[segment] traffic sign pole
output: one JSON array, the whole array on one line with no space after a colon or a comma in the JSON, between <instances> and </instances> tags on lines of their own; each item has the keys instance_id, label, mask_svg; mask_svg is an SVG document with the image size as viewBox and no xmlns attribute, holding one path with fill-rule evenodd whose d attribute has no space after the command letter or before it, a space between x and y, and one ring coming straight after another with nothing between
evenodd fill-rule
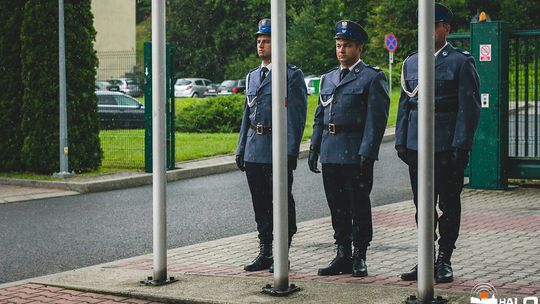
<instances>
[{"instance_id":1,"label":"traffic sign pole","mask_svg":"<svg viewBox=\"0 0 540 304\"><path fill-rule=\"evenodd\" d=\"M398 42L397 37L392 33L390 33L385 36L385 41L384 39L385 44L385 48L388 50L389 54L389 93L391 96L392 90L392 74L393 54L397 49L398 47Z\"/></svg>"}]
</instances>

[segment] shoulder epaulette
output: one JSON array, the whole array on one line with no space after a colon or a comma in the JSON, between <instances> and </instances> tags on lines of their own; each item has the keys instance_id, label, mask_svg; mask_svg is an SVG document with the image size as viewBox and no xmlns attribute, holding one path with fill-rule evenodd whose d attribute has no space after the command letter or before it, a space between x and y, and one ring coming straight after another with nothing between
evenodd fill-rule
<instances>
[{"instance_id":1,"label":"shoulder epaulette","mask_svg":"<svg viewBox=\"0 0 540 304\"><path fill-rule=\"evenodd\" d=\"M377 71L381 71L382 69L380 67L372 65L367 64L366 66Z\"/></svg>"},{"instance_id":2,"label":"shoulder epaulette","mask_svg":"<svg viewBox=\"0 0 540 304\"><path fill-rule=\"evenodd\" d=\"M467 51L459 48L455 48L456 51L468 57L470 57L473 55L471 54Z\"/></svg>"},{"instance_id":3,"label":"shoulder epaulette","mask_svg":"<svg viewBox=\"0 0 540 304\"><path fill-rule=\"evenodd\" d=\"M298 67L292 64L288 64L288 68L292 70L297 70L298 68Z\"/></svg>"}]
</instances>

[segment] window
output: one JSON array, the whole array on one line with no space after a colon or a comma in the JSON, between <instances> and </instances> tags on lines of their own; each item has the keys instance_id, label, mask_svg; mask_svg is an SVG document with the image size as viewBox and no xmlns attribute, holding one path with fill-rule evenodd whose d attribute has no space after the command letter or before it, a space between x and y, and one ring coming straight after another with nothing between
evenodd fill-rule
<instances>
[{"instance_id":1,"label":"window","mask_svg":"<svg viewBox=\"0 0 540 304\"><path fill-rule=\"evenodd\" d=\"M114 97L115 96L109 95L98 95L98 104L101 105L117 105L117 103Z\"/></svg>"},{"instance_id":2,"label":"window","mask_svg":"<svg viewBox=\"0 0 540 304\"><path fill-rule=\"evenodd\" d=\"M176 85L187 85L191 84L191 81L190 81L186 79L179 79L176 81Z\"/></svg>"},{"instance_id":3,"label":"window","mask_svg":"<svg viewBox=\"0 0 540 304\"><path fill-rule=\"evenodd\" d=\"M135 107L139 107L139 103L135 100L124 95L115 95L114 98L115 96L118 105L125 106Z\"/></svg>"},{"instance_id":4,"label":"window","mask_svg":"<svg viewBox=\"0 0 540 304\"><path fill-rule=\"evenodd\" d=\"M204 84L203 80L197 80L196 79L195 84L200 86L204 86Z\"/></svg>"}]
</instances>

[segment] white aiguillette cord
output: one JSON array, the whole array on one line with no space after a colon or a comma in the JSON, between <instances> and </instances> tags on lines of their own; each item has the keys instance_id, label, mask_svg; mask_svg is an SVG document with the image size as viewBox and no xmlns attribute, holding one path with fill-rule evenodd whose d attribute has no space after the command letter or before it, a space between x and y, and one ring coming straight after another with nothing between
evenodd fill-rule
<instances>
[{"instance_id":1,"label":"white aiguillette cord","mask_svg":"<svg viewBox=\"0 0 540 304\"><path fill-rule=\"evenodd\" d=\"M403 72L406 61L407 60L405 60L402 66L401 75L401 86L403 90L409 97L413 97L417 95L419 86L417 85L412 92L409 92L407 89L404 77L404 73Z\"/></svg>"}]
</instances>

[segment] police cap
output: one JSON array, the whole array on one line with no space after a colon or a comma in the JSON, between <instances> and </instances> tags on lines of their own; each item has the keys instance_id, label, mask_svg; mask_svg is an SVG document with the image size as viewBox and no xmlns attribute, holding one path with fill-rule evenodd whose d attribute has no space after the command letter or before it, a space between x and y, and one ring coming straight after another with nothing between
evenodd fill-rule
<instances>
[{"instance_id":1,"label":"police cap","mask_svg":"<svg viewBox=\"0 0 540 304\"><path fill-rule=\"evenodd\" d=\"M364 43L368 41L368 35L364 28L357 23L353 21L349 20L343 20L336 23L336 34L334 39L338 39L355 40L361 43Z\"/></svg>"},{"instance_id":2,"label":"police cap","mask_svg":"<svg viewBox=\"0 0 540 304\"><path fill-rule=\"evenodd\" d=\"M435 3L435 14L434 19L435 23L440 22L442 22L449 23L453 17L453 14L451 10L447 7L439 3ZM418 8L417 10L417 18L418 16Z\"/></svg>"},{"instance_id":3,"label":"police cap","mask_svg":"<svg viewBox=\"0 0 540 304\"><path fill-rule=\"evenodd\" d=\"M263 35L271 35L271 19L261 19L258 24L258 30L255 34L256 36Z\"/></svg>"}]
</instances>

